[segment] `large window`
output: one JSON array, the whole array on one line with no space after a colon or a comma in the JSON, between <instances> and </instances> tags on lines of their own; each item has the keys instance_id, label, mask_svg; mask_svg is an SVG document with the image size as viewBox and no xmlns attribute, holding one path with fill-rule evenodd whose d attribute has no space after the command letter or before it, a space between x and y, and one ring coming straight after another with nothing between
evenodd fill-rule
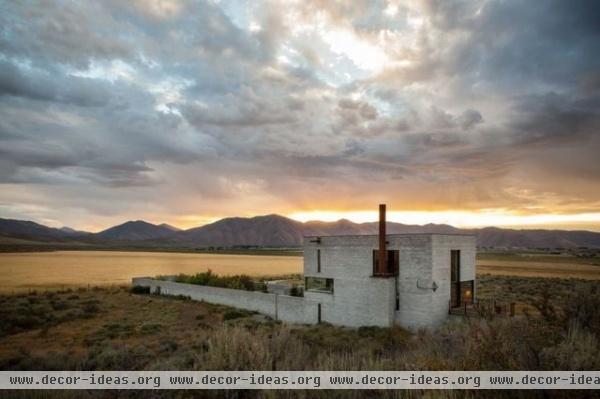
<instances>
[{"instance_id":1,"label":"large window","mask_svg":"<svg viewBox=\"0 0 600 399\"><path fill-rule=\"evenodd\" d=\"M379 250L373 250L373 276L392 276L398 274L399 266L399 250L387 250L387 266L385 271L383 274L378 272L379 254Z\"/></svg>"},{"instance_id":2,"label":"large window","mask_svg":"<svg viewBox=\"0 0 600 399\"><path fill-rule=\"evenodd\" d=\"M306 291L313 291L329 293L333 293L334 287L334 283L333 279L329 278L310 277L306 277L305 282L305 287Z\"/></svg>"}]
</instances>

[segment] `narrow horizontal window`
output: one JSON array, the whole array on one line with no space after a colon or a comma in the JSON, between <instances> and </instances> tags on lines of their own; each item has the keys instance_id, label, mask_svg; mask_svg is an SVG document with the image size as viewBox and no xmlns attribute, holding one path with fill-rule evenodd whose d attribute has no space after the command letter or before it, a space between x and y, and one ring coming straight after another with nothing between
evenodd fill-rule
<instances>
[{"instance_id":1,"label":"narrow horizontal window","mask_svg":"<svg viewBox=\"0 0 600 399\"><path fill-rule=\"evenodd\" d=\"M306 277L305 282L306 291L315 291L320 292L333 293L334 287L334 283L333 279L329 278L310 277Z\"/></svg>"}]
</instances>

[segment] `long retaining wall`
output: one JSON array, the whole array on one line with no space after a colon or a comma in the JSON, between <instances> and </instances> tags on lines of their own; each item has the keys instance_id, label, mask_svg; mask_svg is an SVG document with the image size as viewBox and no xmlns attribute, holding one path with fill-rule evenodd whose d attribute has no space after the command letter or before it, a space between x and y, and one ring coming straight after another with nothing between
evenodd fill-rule
<instances>
[{"instance_id":1,"label":"long retaining wall","mask_svg":"<svg viewBox=\"0 0 600 399\"><path fill-rule=\"evenodd\" d=\"M180 295L189 297L194 300L224 305L257 312L285 322L300 323L310 323L314 321L305 319L305 298L252 291L239 290L159 280L147 277L136 277L132 279L132 286L149 287L151 293L163 295Z\"/></svg>"}]
</instances>

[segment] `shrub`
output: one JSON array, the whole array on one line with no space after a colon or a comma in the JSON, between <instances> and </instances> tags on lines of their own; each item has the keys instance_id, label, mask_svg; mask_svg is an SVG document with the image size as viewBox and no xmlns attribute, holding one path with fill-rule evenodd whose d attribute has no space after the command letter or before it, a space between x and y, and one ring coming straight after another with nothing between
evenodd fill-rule
<instances>
[{"instance_id":1,"label":"shrub","mask_svg":"<svg viewBox=\"0 0 600 399\"><path fill-rule=\"evenodd\" d=\"M248 311L236 309L232 309L227 311L223 314L223 319L224 321L247 317L251 315L252 313Z\"/></svg>"},{"instance_id":2,"label":"shrub","mask_svg":"<svg viewBox=\"0 0 600 399\"><path fill-rule=\"evenodd\" d=\"M150 287L139 286L135 285L130 288L130 292L133 294L150 294Z\"/></svg>"},{"instance_id":3,"label":"shrub","mask_svg":"<svg viewBox=\"0 0 600 399\"><path fill-rule=\"evenodd\" d=\"M83 303L82 304L82 309L84 313L84 317L89 318L98 313L99 312L98 301L94 300L89 300Z\"/></svg>"},{"instance_id":4,"label":"shrub","mask_svg":"<svg viewBox=\"0 0 600 399\"><path fill-rule=\"evenodd\" d=\"M599 336L600 336L600 312L597 311L600 309L600 293L595 285L581 285L580 283L566 299L564 305L564 319L569 323L575 322L584 329L587 329Z\"/></svg>"},{"instance_id":5,"label":"shrub","mask_svg":"<svg viewBox=\"0 0 600 399\"><path fill-rule=\"evenodd\" d=\"M158 333L163 327L163 325L159 323L145 323L140 326L139 330L141 335L149 335Z\"/></svg>"},{"instance_id":6,"label":"shrub","mask_svg":"<svg viewBox=\"0 0 600 399\"><path fill-rule=\"evenodd\" d=\"M99 345L94 347L83 362L81 368L87 370L134 370L138 368L152 357L151 352L146 348L142 346L136 347L131 347L124 344L113 344L111 345Z\"/></svg>"},{"instance_id":7,"label":"shrub","mask_svg":"<svg viewBox=\"0 0 600 399\"><path fill-rule=\"evenodd\" d=\"M64 322L73 320L81 318L86 318L89 316L81 309L71 309L63 314L59 319L60 322Z\"/></svg>"},{"instance_id":8,"label":"shrub","mask_svg":"<svg viewBox=\"0 0 600 399\"><path fill-rule=\"evenodd\" d=\"M54 310L63 310L68 308L69 306L66 302L62 301L52 301L51 304Z\"/></svg>"},{"instance_id":9,"label":"shrub","mask_svg":"<svg viewBox=\"0 0 600 399\"><path fill-rule=\"evenodd\" d=\"M173 340L169 339L162 342L161 343L160 348L162 351L169 352L173 352L178 349L179 346L177 342Z\"/></svg>"},{"instance_id":10,"label":"shrub","mask_svg":"<svg viewBox=\"0 0 600 399\"><path fill-rule=\"evenodd\" d=\"M600 352L600 344L595 334L591 333L582 327L576 322L572 322L564 339L555 346L549 346L542 351L542 356L544 363L545 369L550 370L598 370L600 367L600 359L597 354Z\"/></svg>"},{"instance_id":11,"label":"shrub","mask_svg":"<svg viewBox=\"0 0 600 399\"><path fill-rule=\"evenodd\" d=\"M109 323L104 325L101 329L97 331L98 338L108 338L112 339L119 338L126 338L132 336L134 332L134 326L130 324L118 323Z\"/></svg>"},{"instance_id":12,"label":"shrub","mask_svg":"<svg viewBox=\"0 0 600 399\"><path fill-rule=\"evenodd\" d=\"M29 314L29 315L26 314L22 315L17 315L12 321L14 326L20 329L26 330L31 329L43 324L43 319L40 318L34 315Z\"/></svg>"},{"instance_id":13,"label":"shrub","mask_svg":"<svg viewBox=\"0 0 600 399\"><path fill-rule=\"evenodd\" d=\"M295 284L293 284L290 289L290 296L298 297L302 297L304 296L303 292L304 291Z\"/></svg>"},{"instance_id":14,"label":"shrub","mask_svg":"<svg viewBox=\"0 0 600 399\"><path fill-rule=\"evenodd\" d=\"M266 290L266 284L254 281L250 276L246 275L224 276L220 276L215 274L210 270L190 276L182 274L176 277L175 281L177 282L200 285L210 286L224 288L244 290L249 291Z\"/></svg>"}]
</instances>

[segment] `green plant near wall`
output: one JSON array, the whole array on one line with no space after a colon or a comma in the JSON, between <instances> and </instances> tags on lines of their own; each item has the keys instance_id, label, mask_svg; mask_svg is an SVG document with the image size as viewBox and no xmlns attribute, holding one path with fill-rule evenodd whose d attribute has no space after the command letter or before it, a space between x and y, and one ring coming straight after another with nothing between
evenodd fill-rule
<instances>
[{"instance_id":1,"label":"green plant near wall","mask_svg":"<svg viewBox=\"0 0 600 399\"><path fill-rule=\"evenodd\" d=\"M224 288L252 291L266 291L266 284L261 281L259 282L247 275L221 276L215 274L209 269L208 271L191 275L178 275L175 279L176 282Z\"/></svg>"}]
</instances>

